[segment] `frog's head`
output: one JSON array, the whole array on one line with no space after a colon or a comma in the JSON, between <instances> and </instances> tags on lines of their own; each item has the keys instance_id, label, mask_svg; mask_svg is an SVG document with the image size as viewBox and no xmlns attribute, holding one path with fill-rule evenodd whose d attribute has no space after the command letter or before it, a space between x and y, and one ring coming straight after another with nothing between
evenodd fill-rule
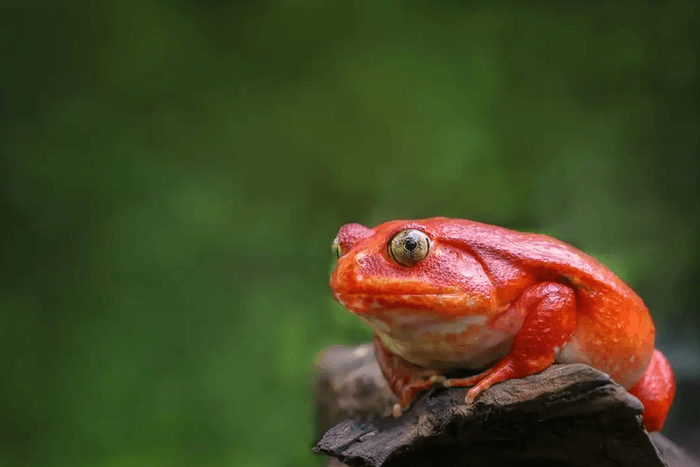
<instances>
[{"instance_id":1,"label":"frog's head","mask_svg":"<svg viewBox=\"0 0 700 467\"><path fill-rule=\"evenodd\" d=\"M339 258L329 284L335 299L351 311L361 316L379 315L386 310L401 310L405 314L426 312L444 315L460 315L485 312L489 306L491 284L481 265L463 246L450 240L450 235L444 235L445 229L454 228L453 219L433 218L413 221L398 220L385 223L373 228L368 228L359 224L347 224L342 227L333 242L333 249Z\"/></svg>"}]
</instances>

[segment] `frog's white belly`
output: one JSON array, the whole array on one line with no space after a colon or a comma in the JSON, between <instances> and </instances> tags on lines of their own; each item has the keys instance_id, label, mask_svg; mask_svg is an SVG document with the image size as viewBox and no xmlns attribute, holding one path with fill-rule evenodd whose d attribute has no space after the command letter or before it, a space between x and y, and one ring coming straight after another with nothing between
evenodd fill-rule
<instances>
[{"instance_id":1,"label":"frog's white belly","mask_svg":"<svg viewBox=\"0 0 700 467\"><path fill-rule=\"evenodd\" d=\"M508 353L517 329L510 332L504 332L488 327L486 315L472 315L456 317L451 319L427 311L421 312L414 310L392 310L373 317L360 317L371 326L388 349L412 363L430 368L451 369L449 368L482 369L492 366Z\"/></svg>"}]
</instances>

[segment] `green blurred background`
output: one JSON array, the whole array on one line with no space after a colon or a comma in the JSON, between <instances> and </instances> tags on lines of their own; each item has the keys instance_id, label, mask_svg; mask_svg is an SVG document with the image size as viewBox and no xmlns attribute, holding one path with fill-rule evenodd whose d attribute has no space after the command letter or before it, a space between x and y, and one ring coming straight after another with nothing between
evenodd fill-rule
<instances>
[{"instance_id":1,"label":"green blurred background","mask_svg":"<svg viewBox=\"0 0 700 467\"><path fill-rule=\"evenodd\" d=\"M0 36L2 96L0 198L2 249L0 296L0 466L259 466L318 465L310 450L316 438L308 372L316 354L327 345L368 341L370 330L332 301L326 284L333 259L329 246L340 224L352 221L373 225L389 219L439 215L468 218L557 236L594 255L629 282L647 302L658 324L658 344L669 356L684 387L700 387L698 212L699 6L695 1L599 3L538 2L530 7L509 3L274 0L257 2L134 0L122 1L0 3ZM680 394L665 432L679 440L700 427L697 399Z\"/></svg>"}]
</instances>

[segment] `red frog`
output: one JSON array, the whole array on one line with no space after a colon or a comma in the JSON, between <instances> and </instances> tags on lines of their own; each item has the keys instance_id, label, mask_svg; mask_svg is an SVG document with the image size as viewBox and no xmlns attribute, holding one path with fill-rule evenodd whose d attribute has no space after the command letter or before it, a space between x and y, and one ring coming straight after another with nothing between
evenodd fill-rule
<instances>
[{"instance_id":1,"label":"red frog","mask_svg":"<svg viewBox=\"0 0 700 467\"><path fill-rule=\"evenodd\" d=\"M584 363L605 372L643 402L645 427L649 431L660 431L675 393L675 380L668 361L654 346L655 328L644 302L625 283L595 259L565 243L544 235L518 232L473 221L438 217L419 220L394 220L370 229L359 224L343 225L332 245L339 258L329 283L335 299L373 328L376 356L383 373L399 400L392 413L398 417L421 392L438 383L448 387L471 387L465 399L468 404L493 384L538 373L555 363ZM468 378L447 378L443 375L458 369L484 371Z\"/></svg>"}]
</instances>

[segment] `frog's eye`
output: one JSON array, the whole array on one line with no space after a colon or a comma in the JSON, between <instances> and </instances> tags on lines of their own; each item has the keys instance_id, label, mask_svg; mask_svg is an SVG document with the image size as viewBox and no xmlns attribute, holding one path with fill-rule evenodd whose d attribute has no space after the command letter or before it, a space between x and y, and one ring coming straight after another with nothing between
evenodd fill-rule
<instances>
[{"instance_id":1,"label":"frog's eye","mask_svg":"<svg viewBox=\"0 0 700 467\"><path fill-rule=\"evenodd\" d=\"M333 241L331 247L332 250L339 259L342 254L338 237L336 236Z\"/></svg>"},{"instance_id":2,"label":"frog's eye","mask_svg":"<svg viewBox=\"0 0 700 467\"><path fill-rule=\"evenodd\" d=\"M409 229L400 232L393 237L389 244L388 249L391 256L396 262L404 266L413 266L425 258L428 254L430 247L430 240L426 234L418 230L413 229Z\"/></svg>"}]
</instances>

